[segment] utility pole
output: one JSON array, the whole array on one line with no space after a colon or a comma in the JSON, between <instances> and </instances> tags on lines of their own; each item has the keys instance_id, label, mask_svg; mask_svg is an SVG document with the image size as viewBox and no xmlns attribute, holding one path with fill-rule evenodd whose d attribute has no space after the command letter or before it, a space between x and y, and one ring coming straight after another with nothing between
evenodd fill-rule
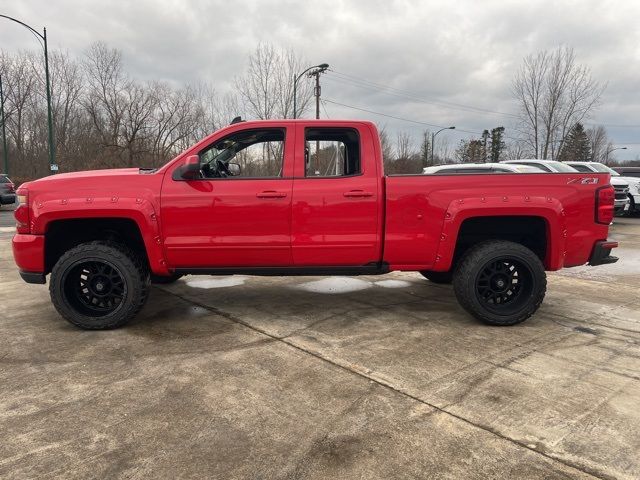
<instances>
[{"instance_id":1,"label":"utility pole","mask_svg":"<svg viewBox=\"0 0 640 480\"><path fill-rule=\"evenodd\" d=\"M321 88L319 80L320 76L318 71L316 74L315 72L315 84L314 93L316 100L316 119L320 119L320 104Z\"/></svg>"},{"instance_id":2,"label":"utility pole","mask_svg":"<svg viewBox=\"0 0 640 480\"><path fill-rule=\"evenodd\" d=\"M3 151L4 163L4 173L8 175L9 173L8 157L8 153L6 135L5 117L4 106L4 98L2 82L2 77L0 74L0 120L2 124Z\"/></svg>"},{"instance_id":3,"label":"utility pole","mask_svg":"<svg viewBox=\"0 0 640 480\"><path fill-rule=\"evenodd\" d=\"M303 72L296 76L294 74L293 91L293 118L296 119L297 117L297 84L301 77L312 69L317 69L313 72L309 72L309 76L313 75L315 72L322 73L328 69L329 65L325 63L309 67L303 71Z\"/></svg>"},{"instance_id":4,"label":"utility pole","mask_svg":"<svg viewBox=\"0 0 640 480\"><path fill-rule=\"evenodd\" d=\"M320 67L313 70L308 73L308 77L315 76L315 82L314 93L316 104L316 114L315 118L318 119L320 118L320 100L321 92L320 79L320 74L325 72L327 68ZM320 156L319 141L316 141L316 171L320 171Z\"/></svg>"}]
</instances>

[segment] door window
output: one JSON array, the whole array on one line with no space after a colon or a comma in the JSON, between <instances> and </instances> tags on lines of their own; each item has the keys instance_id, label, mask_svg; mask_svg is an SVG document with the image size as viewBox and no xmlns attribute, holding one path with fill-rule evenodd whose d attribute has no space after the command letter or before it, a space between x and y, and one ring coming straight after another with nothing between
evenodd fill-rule
<instances>
[{"instance_id":1,"label":"door window","mask_svg":"<svg viewBox=\"0 0 640 480\"><path fill-rule=\"evenodd\" d=\"M353 129L331 128L310 128L305 130L305 176L309 178L316 177L335 177L359 175L361 171L359 140L357 131Z\"/></svg>"},{"instance_id":2,"label":"door window","mask_svg":"<svg viewBox=\"0 0 640 480\"><path fill-rule=\"evenodd\" d=\"M203 178L277 178L282 177L282 172L284 155L285 129L260 129L258 130L246 130L234 133L217 141L212 145L200 153L200 159Z\"/></svg>"}]
</instances>

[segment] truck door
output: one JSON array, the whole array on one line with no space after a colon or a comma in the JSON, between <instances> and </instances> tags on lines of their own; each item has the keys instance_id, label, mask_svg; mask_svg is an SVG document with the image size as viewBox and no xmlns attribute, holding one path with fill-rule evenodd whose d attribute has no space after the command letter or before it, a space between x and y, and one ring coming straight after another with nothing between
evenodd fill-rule
<instances>
[{"instance_id":1,"label":"truck door","mask_svg":"<svg viewBox=\"0 0 640 480\"><path fill-rule=\"evenodd\" d=\"M297 124L296 143L296 163L293 190L292 221L292 253L295 266L361 266L380 261L381 256L380 235L380 183L371 134L367 128L358 126L338 127L329 124L324 128L321 123L307 125Z\"/></svg>"},{"instance_id":2,"label":"truck door","mask_svg":"<svg viewBox=\"0 0 640 480\"><path fill-rule=\"evenodd\" d=\"M278 127L237 129L213 141L198 152L201 170L200 178L189 180L177 178L168 170L163 183L161 202L161 223L167 260L172 268L202 268L254 266L290 266L292 262L290 242L290 230L293 162L285 160L293 155L295 131L293 127Z\"/></svg>"}]
</instances>

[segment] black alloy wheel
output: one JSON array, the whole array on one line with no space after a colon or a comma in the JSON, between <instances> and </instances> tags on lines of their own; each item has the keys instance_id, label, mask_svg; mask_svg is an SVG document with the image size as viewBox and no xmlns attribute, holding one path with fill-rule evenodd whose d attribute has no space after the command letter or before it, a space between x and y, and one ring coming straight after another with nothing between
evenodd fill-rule
<instances>
[{"instance_id":1,"label":"black alloy wheel","mask_svg":"<svg viewBox=\"0 0 640 480\"><path fill-rule=\"evenodd\" d=\"M504 326L517 324L525 320L535 313L543 301L546 290L546 276L543 264L536 254L525 246L514 242L502 240L490 240L478 244L466 251L454 274L453 284L455 294L461 306L476 318L488 324Z\"/></svg>"}]
</instances>

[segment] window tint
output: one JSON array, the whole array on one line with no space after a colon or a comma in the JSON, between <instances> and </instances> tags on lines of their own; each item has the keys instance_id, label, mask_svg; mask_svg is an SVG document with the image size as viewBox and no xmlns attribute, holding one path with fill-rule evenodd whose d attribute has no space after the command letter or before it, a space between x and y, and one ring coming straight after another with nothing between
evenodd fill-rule
<instances>
[{"instance_id":1,"label":"window tint","mask_svg":"<svg viewBox=\"0 0 640 480\"><path fill-rule=\"evenodd\" d=\"M536 167L544 171L544 172L551 173L552 171L550 168L543 164L531 163L526 162L522 162L518 164L529 166Z\"/></svg>"},{"instance_id":2,"label":"window tint","mask_svg":"<svg viewBox=\"0 0 640 480\"><path fill-rule=\"evenodd\" d=\"M359 137L357 131L353 129L329 128L311 128L305 130L305 177L329 177L355 175L361 173L360 151Z\"/></svg>"},{"instance_id":3,"label":"window tint","mask_svg":"<svg viewBox=\"0 0 640 480\"><path fill-rule=\"evenodd\" d=\"M457 171L460 173L472 174L485 173L492 173L490 168L461 168Z\"/></svg>"},{"instance_id":4,"label":"window tint","mask_svg":"<svg viewBox=\"0 0 640 480\"><path fill-rule=\"evenodd\" d=\"M261 129L259 130L246 130L232 134L216 142L201 153L200 158L203 176L207 178L267 178L282 177L285 133L283 129Z\"/></svg>"},{"instance_id":5,"label":"window tint","mask_svg":"<svg viewBox=\"0 0 640 480\"><path fill-rule=\"evenodd\" d=\"M557 161L553 161L555 162L552 162L553 167L559 172L568 173L575 173L575 168L571 166L564 163Z\"/></svg>"},{"instance_id":6,"label":"window tint","mask_svg":"<svg viewBox=\"0 0 640 480\"><path fill-rule=\"evenodd\" d=\"M592 173L592 171L585 165L575 164L571 164L571 166L575 169L580 172Z\"/></svg>"}]
</instances>

